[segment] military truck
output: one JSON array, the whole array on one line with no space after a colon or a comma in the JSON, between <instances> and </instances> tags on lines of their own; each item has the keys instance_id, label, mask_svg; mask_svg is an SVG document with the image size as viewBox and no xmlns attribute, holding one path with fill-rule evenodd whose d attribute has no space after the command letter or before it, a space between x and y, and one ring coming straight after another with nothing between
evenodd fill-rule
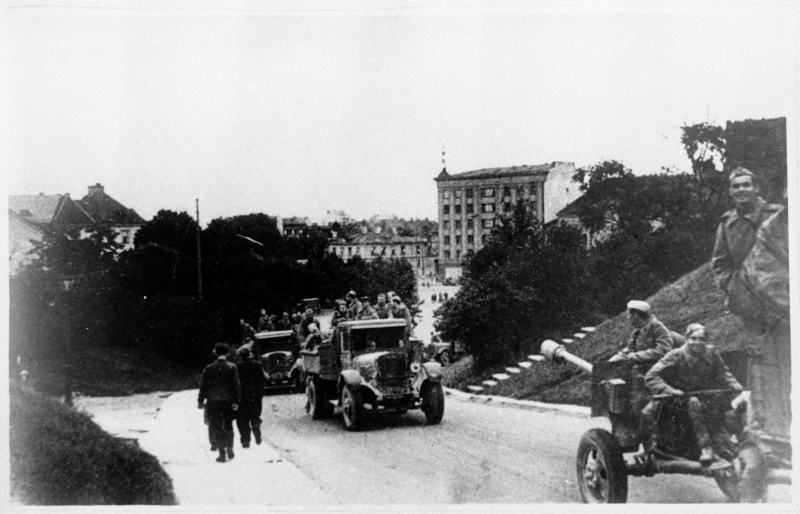
<instances>
[{"instance_id":1,"label":"military truck","mask_svg":"<svg viewBox=\"0 0 800 514\"><path fill-rule=\"evenodd\" d=\"M441 383L441 365L435 362L422 362L422 346L420 341L413 338L406 338L404 319L383 319L341 322L336 328L330 340L324 342L314 349L301 351L306 375L307 410L313 419L321 419L332 415L336 406L341 407L346 430L354 431L362 429L369 418L381 413L389 412L404 413L412 409L422 409L428 424L440 424L444 413L444 395Z\"/></svg>"},{"instance_id":2,"label":"military truck","mask_svg":"<svg viewBox=\"0 0 800 514\"><path fill-rule=\"evenodd\" d=\"M255 334L255 341L251 349L260 362L267 382L266 389L287 389L294 388L300 391L304 391L304 386L301 369L295 365L299 348L298 347L295 333L290 330L283 331L264 331Z\"/></svg>"}]
</instances>

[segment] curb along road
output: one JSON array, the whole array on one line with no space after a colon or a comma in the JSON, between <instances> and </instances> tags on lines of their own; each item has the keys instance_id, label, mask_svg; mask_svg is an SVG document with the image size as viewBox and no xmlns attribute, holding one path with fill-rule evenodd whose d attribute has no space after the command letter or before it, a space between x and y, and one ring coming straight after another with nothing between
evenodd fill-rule
<instances>
[{"instance_id":1,"label":"curb along road","mask_svg":"<svg viewBox=\"0 0 800 514\"><path fill-rule=\"evenodd\" d=\"M525 400L521 400L499 396L485 395L477 395L445 387L445 394L461 401L489 405L493 405L516 408L526 410L533 410L541 412L555 411L571 415L582 417L590 417L590 408L581 406L554 404Z\"/></svg>"}]
</instances>

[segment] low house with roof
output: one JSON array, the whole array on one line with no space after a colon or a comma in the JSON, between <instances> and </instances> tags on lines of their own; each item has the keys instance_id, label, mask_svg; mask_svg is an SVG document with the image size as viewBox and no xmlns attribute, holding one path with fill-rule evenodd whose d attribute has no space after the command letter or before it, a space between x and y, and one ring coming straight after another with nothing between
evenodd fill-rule
<instances>
[{"instance_id":1,"label":"low house with roof","mask_svg":"<svg viewBox=\"0 0 800 514\"><path fill-rule=\"evenodd\" d=\"M42 193L35 195L11 195L8 200L9 220L9 242L10 270L13 274L23 265L36 257L27 253L33 246L33 241L41 240L44 235L44 229L49 226L80 227L84 236L92 231L92 227L106 226L117 234L116 241L123 245L123 250L133 248L135 232L145 222L134 210L126 207L105 193L103 186L99 183L88 188L88 194L79 200L73 200L69 193L64 194L46 195Z\"/></svg>"}]
</instances>

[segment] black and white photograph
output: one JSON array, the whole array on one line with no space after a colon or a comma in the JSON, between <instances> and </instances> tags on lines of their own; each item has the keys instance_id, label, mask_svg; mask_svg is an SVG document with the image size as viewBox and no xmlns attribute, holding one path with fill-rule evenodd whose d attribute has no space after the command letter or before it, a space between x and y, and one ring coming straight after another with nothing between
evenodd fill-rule
<instances>
[{"instance_id":1,"label":"black and white photograph","mask_svg":"<svg viewBox=\"0 0 800 514\"><path fill-rule=\"evenodd\" d=\"M798 215L798 112L800 85L800 3L793 0L610 1L352 0L1 0L0 5L0 85L4 235L0 237L3 334L0 440L0 511L28 512L94 509L205 512L401 512L572 511L600 503L635 512L699 509L793 512L800 502L793 487L792 368L798 365L790 319L798 317Z\"/></svg>"}]
</instances>

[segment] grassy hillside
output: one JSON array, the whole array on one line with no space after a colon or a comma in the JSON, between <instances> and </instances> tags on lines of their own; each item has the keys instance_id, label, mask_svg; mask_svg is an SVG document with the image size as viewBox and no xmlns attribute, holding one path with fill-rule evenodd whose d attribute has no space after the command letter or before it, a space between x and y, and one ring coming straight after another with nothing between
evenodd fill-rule
<instances>
[{"instance_id":1,"label":"grassy hillside","mask_svg":"<svg viewBox=\"0 0 800 514\"><path fill-rule=\"evenodd\" d=\"M201 370L192 369L155 354L134 348L92 345L73 352L53 354L36 362L24 363L29 372L29 379L31 387L43 393L51 395L63 395L68 386L71 391L90 396L121 396L159 391L173 391L197 388Z\"/></svg>"},{"instance_id":2,"label":"grassy hillside","mask_svg":"<svg viewBox=\"0 0 800 514\"><path fill-rule=\"evenodd\" d=\"M171 505L176 503L171 479L163 469L157 459L133 445L109 435L102 430L87 416L30 390L23 390L15 383L10 389L10 469L12 498L21 503L31 505L126 505L134 504Z\"/></svg>"},{"instance_id":3,"label":"grassy hillside","mask_svg":"<svg viewBox=\"0 0 800 514\"><path fill-rule=\"evenodd\" d=\"M694 322L703 323L711 331L713 343L721 349L740 349L746 341L741 321L733 315L726 313L724 295L714 284L710 265L705 265L662 289L647 300L651 305L656 316L671 329L682 333L687 325ZM555 365L545 362L534 362L532 367L484 391L488 394L548 402L588 405L590 397L589 376L565 364ZM590 362L607 359L625 344L632 330L627 322L625 314L621 314L597 326L595 332L567 347L570 352ZM479 385L493 373L505 371L499 368L477 376L469 373L469 363L464 361L449 368L445 375L445 385L465 390L467 385ZM586 325L576 319L575 331Z\"/></svg>"}]
</instances>

